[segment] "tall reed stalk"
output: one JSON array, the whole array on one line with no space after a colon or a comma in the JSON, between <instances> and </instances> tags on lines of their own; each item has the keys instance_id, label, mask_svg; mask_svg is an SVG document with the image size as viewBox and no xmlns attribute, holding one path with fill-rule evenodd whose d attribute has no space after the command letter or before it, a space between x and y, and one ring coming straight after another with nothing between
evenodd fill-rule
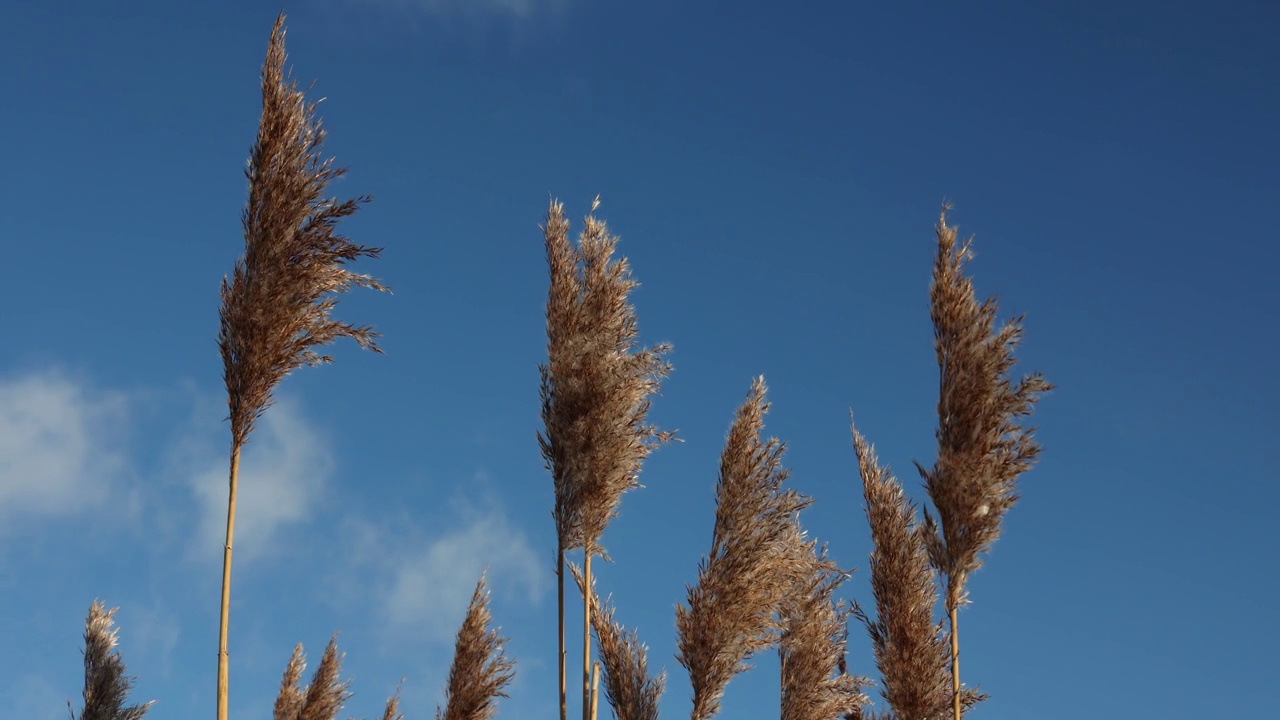
<instances>
[{"instance_id":1,"label":"tall reed stalk","mask_svg":"<svg viewBox=\"0 0 1280 720\"><path fill-rule=\"evenodd\" d=\"M982 555L999 536L1002 518L1017 500L1016 480L1035 462L1042 448L1034 440L1035 427L1024 427L1020 421L1030 415L1040 396L1054 387L1036 372L1013 384L1008 376L1015 362L1013 351L1023 338L1022 316L1015 317L996 329L997 302L993 297L979 304L971 278L964 275L965 264L972 257L971 240L957 247L957 228L946 225L948 206L944 206L935 229L938 245L930 296L936 356L940 371L940 395L938 403L937 456L932 470L916 464L939 516L936 521L925 509L923 531L930 562L946 576L945 606L949 620L953 720L961 719L962 703L959 667L958 608L967 603L967 577L982 565Z\"/></svg>"},{"instance_id":2,"label":"tall reed stalk","mask_svg":"<svg viewBox=\"0 0 1280 720\"><path fill-rule=\"evenodd\" d=\"M293 80L285 75L284 13L274 23L262 72L263 107L258 133L246 171L250 193L242 218L246 252L236 263L231 279L222 280L219 342L228 397L231 443L228 504L220 613L217 694L217 719L227 719L228 673L228 624L235 515L241 452L257 420L270 405L274 388L285 375L301 366L331 362L332 358L312 349L345 336L353 339L361 346L379 353L373 330L330 319L337 295L356 285L382 291L388 290L370 277L345 270L343 265L360 257L377 257L381 250L354 244L335 232L338 221L355 213L368 197L339 202L324 196L328 183L346 173L321 155L325 134L316 115L316 103L307 101Z\"/></svg>"},{"instance_id":3,"label":"tall reed stalk","mask_svg":"<svg viewBox=\"0 0 1280 720\"><path fill-rule=\"evenodd\" d=\"M609 558L600 540L608 523L616 516L622 493L640 486L638 476L643 461L656 446L672 439L674 434L645 423L651 399L672 367L662 358L671 348L666 344L636 350L636 313L627 296L636 286L625 258L612 260L618 238L609 234L605 223L588 214L577 247L570 243L562 203L551 201L543 231L550 278L547 306L548 361L540 366L543 431L538 434L539 446L554 484L557 543L558 614L561 720L567 720L567 703L564 616L565 552L582 547L585 587L591 588L591 557ZM590 636L592 611L590 597L584 592L582 691L583 720L590 720L592 702ZM598 196L591 206L592 214L599 206Z\"/></svg>"}]
</instances>

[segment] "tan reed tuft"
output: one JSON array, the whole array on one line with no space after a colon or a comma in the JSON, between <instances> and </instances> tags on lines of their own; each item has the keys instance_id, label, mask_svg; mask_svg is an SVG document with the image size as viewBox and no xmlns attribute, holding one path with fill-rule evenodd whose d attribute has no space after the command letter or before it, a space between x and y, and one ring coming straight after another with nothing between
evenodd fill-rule
<instances>
[{"instance_id":1,"label":"tan reed tuft","mask_svg":"<svg viewBox=\"0 0 1280 720\"><path fill-rule=\"evenodd\" d=\"M858 713L868 700L862 689L871 683L868 679L849 675L843 663L847 641L847 621L850 610L844 603L833 599L834 592L847 577L826 556L826 547L818 548L816 541L806 542L796 533L797 548L808 567L808 576L801 579L780 605L782 629L778 644L781 670L781 720L823 720Z\"/></svg>"},{"instance_id":2,"label":"tan reed tuft","mask_svg":"<svg viewBox=\"0 0 1280 720\"><path fill-rule=\"evenodd\" d=\"M95 600L91 605L86 619L85 630L83 707L78 720L141 720L154 701L138 705L125 705L135 679L125 675L126 667L116 647L118 643L117 629L113 627L113 617L118 608L107 610L101 601ZM73 720L77 717L71 712Z\"/></svg>"},{"instance_id":3,"label":"tan reed tuft","mask_svg":"<svg viewBox=\"0 0 1280 720\"><path fill-rule=\"evenodd\" d=\"M571 561L568 566L581 592L588 596L592 607L592 622L596 633L599 655L602 662L606 696L615 713L617 720L658 720L658 704L665 686L665 671L655 678L649 675L647 663L647 647L640 642L637 632L626 629L614 619L614 609L608 599L601 600L593 585L588 592L582 571ZM598 700L598 693L593 693L593 701Z\"/></svg>"},{"instance_id":4,"label":"tan reed tuft","mask_svg":"<svg viewBox=\"0 0 1280 720\"><path fill-rule=\"evenodd\" d=\"M388 699L381 720L403 720L404 716L399 710L399 689L397 689L397 693Z\"/></svg>"},{"instance_id":5,"label":"tan reed tuft","mask_svg":"<svg viewBox=\"0 0 1280 720\"><path fill-rule=\"evenodd\" d=\"M275 21L262 71L263 111L246 172L250 193L242 218L246 250L221 288L219 346L222 355L232 437L227 528L224 555L218 665L217 720L227 720L228 655L227 638L233 538L240 453L257 420L271 403L274 388L285 375L301 366L331 362L331 357L317 353L314 348L347 336L365 348L379 352L372 329L333 320L330 315L337 301L335 296L355 285L384 291L388 289L370 277L350 272L343 265L360 257L378 257L380 249L361 246L336 233L337 222L355 213L370 197L339 201L324 196L328 183L346 172L321 156L325 133L316 115L316 108L285 74L284 13Z\"/></svg>"},{"instance_id":6,"label":"tan reed tuft","mask_svg":"<svg viewBox=\"0 0 1280 720\"><path fill-rule=\"evenodd\" d=\"M508 697L502 689L514 678L514 663L503 655L504 638L500 637L497 631L489 628L491 618L488 607L488 595L483 575L478 582L456 640L455 653L448 680L445 709L437 709L436 720L490 720L496 716L495 700L499 697Z\"/></svg>"},{"instance_id":7,"label":"tan reed tuft","mask_svg":"<svg viewBox=\"0 0 1280 720\"><path fill-rule=\"evenodd\" d=\"M687 606L677 605L678 661L688 670L693 692L692 720L703 720L716 714L726 685L733 676L751 667L744 660L774 643L781 628L775 614L784 595L809 569L795 551L793 516L811 502L791 489L779 489L790 473L780 465L785 446L775 438L762 443L763 417L769 406L765 399L766 388L763 377L754 380L748 397L738 410L723 450L716 492L717 503L711 551L700 564L697 585L688 588Z\"/></svg>"},{"instance_id":8,"label":"tan reed tuft","mask_svg":"<svg viewBox=\"0 0 1280 720\"><path fill-rule=\"evenodd\" d=\"M310 683L305 686L301 686L301 677L306 665L302 644L296 646L284 673L274 710L274 720L333 720L351 696L348 687L349 683L340 679L341 659L334 636L329 642Z\"/></svg>"},{"instance_id":9,"label":"tan reed tuft","mask_svg":"<svg viewBox=\"0 0 1280 720\"><path fill-rule=\"evenodd\" d=\"M301 644L296 646L286 667L274 706L273 720L334 720L352 695L348 690L349 682L340 679L342 656L337 649L336 636L331 638L310 683L303 687L301 679L306 667L306 658ZM403 716L398 714L398 691L387 702L382 720L401 720Z\"/></svg>"},{"instance_id":10,"label":"tan reed tuft","mask_svg":"<svg viewBox=\"0 0 1280 720\"><path fill-rule=\"evenodd\" d=\"M916 523L914 506L908 501L899 482L878 463L874 449L856 429L851 426L874 548L869 563L872 590L876 606L876 620L872 619L859 608L854 612L866 626L871 638L877 666L882 676L882 694L897 720L929 720L940 717L950 702L947 663L947 639L932 616L937 603L937 590L920 526Z\"/></svg>"},{"instance_id":11,"label":"tan reed tuft","mask_svg":"<svg viewBox=\"0 0 1280 720\"><path fill-rule=\"evenodd\" d=\"M540 366L543 431L538 434L540 449L554 483L557 554L561 720L567 716L564 632L564 555L567 550L584 549L583 573L590 585L592 556L608 557L600 540L606 526L615 515L623 492L640 487L638 476L643 461L656 446L672 439L674 434L645 423L651 399L672 367L663 358L670 345L636 349L636 315L627 295L636 287L626 259L612 260L618 238L609 234L605 223L588 214L577 247L570 242L562 203L551 201L543 231L550 278L547 306L548 361ZM590 605L584 596L582 703L584 720L589 720L591 700ZM594 213L599 204L598 196L590 209Z\"/></svg>"},{"instance_id":12,"label":"tan reed tuft","mask_svg":"<svg viewBox=\"0 0 1280 720\"><path fill-rule=\"evenodd\" d=\"M1020 421L1030 415L1040 395L1054 387L1036 372L1014 384L1008 376L1015 362L1013 352L1023 337L1022 316L1015 317L996 330L997 303L995 297L978 304L972 280L964 274L965 265L972 256L971 239L957 247L957 229L946 224L947 205L943 207L935 229L938 243L930 295L936 357L940 370L940 395L938 403L937 457L932 470L916 464L939 516L937 521L925 510L924 536L930 560L946 577L945 604L950 621L953 718L959 720L963 701L959 676L957 609L967 602L966 586L969 575L983 564L981 556L999 536L1002 518L1018 499L1015 480L1036 461L1041 449L1034 439L1035 427L1024 427Z\"/></svg>"}]
</instances>

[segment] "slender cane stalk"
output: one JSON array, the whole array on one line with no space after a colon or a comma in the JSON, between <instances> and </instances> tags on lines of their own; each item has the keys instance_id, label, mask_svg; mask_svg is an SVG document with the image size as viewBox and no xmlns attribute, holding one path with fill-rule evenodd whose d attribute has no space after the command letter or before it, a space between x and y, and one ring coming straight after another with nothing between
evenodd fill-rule
<instances>
[{"instance_id":1,"label":"slender cane stalk","mask_svg":"<svg viewBox=\"0 0 1280 720\"><path fill-rule=\"evenodd\" d=\"M559 648L558 646L560 720L567 720L567 704L565 632L564 575L565 557L563 545L559 545L558 552L557 574L558 582L558 632Z\"/></svg>"},{"instance_id":2,"label":"slender cane stalk","mask_svg":"<svg viewBox=\"0 0 1280 720\"><path fill-rule=\"evenodd\" d=\"M590 640L591 600L588 593L583 593L584 620L583 635L583 720L592 720L591 705L591 667ZM589 547L584 555L584 579L585 587L591 588L591 552Z\"/></svg>"},{"instance_id":3,"label":"slender cane stalk","mask_svg":"<svg viewBox=\"0 0 1280 720\"><path fill-rule=\"evenodd\" d=\"M959 666L958 621L957 605L952 603L949 611L951 634L951 664L953 691L953 710L954 720L961 720L961 700Z\"/></svg>"},{"instance_id":4,"label":"slender cane stalk","mask_svg":"<svg viewBox=\"0 0 1280 720\"><path fill-rule=\"evenodd\" d=\"M591 695L591 705L590 720L597 720L599 690L600 670L600 665L598 661L594 663L593 668Z\"/></svg>"},{"instance_id":5,"label":"slender cane stalk","mask_svg":"<svg viewBox=\"0 0 1280 720\"><path fill-rule=\"evenodd\" d=\"M218 672L217 679L217 720L227 720L228 677L228 630L231 572L238 475L240 460L240 443L233 443L230 461L228 510L224 551L219 636Z\"/></svg>"}]
</instances>

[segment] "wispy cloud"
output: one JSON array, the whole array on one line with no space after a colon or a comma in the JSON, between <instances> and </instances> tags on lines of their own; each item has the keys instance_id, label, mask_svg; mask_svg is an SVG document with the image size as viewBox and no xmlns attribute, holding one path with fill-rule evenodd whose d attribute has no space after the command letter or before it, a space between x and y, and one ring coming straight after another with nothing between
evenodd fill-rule
<instances>
[{"instance_id":1,"label":"wispy cloud","mask_svg":"<svg viewBox=\"0 0 1280 720\"><path fill-rule=\"evenodd\" d=\"M72 515L105 506L115 494L129 495L120 485L127 466L122 441L127 434L127 402L121 393L95 391L56 372L44 372L0 381L0 527L11 527L18 521Z\"/></svg>"},{"instance_id":2,"label":"wispy cloud","mask_svg":"<svg viewBox=\"0 0 1280 720\"><path fill-rule=\"evenodd\" d=\"M242 454L237 505L235 548L237 561L250 560L269 549L272 537L281 527L308 519L324 496L334 464L332 455L318 430L310 425L294 402L280 398L263 417ZM222 444L200 441L202 448L191 466L190 485L199 503L199 518L192 551L195 556L213 558L215 549L221 549L225 536L228 482L228 457Z\"/></svg>"},{"instance_id":3,"label":"wispy cloud","mask_svg":"<svg viewBox=\"0 0 1280 720\"><path fill-rule=\"evenodd\" d=\"M449 521L428 523L434 532L392 532L366 521L351 522L347 528L357 539L348 546L352 549L350 563L371 580L382 620L391 635L417 642L452 643L478 578L488 567L488 581L497 596L516 596L528 604L538 605L546 592L549 559L536 556L524 531L512 522L495 498L482 495L478 501L456 497L449 505Z\"/></svg>"}]
</instances>

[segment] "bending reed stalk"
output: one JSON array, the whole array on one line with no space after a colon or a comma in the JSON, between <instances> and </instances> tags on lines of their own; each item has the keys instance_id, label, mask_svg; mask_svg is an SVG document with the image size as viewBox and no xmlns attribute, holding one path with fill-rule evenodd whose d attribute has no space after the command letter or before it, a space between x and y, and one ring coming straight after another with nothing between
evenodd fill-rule
<instances>
[{"instance_id":1,"label":"bending reed stalk","mask_svg":"<svg viewBox=\"0 0 1280 720\"><path fill-rule=\"evenodd\" d=\"M375 331L330 319L339 295L355 285L383 291L388 289L370 277L345 270L344 264L362 257L378 257L380 249L361 246L336 233L337 223L371 199L365 196L341 202L324 196L329 182L346 173L320 154L325 134L316 116L316 103L307 101L295 82L285 75L284 13L279 14L273 28L261 77L262 115L246 171L250 194L242 215L245 251L221 286L219 347L223 362L232 438L220 616L217 688L217 720L227 719L228 685L228 625L235 514L240 454L257 420L271 404L274 389L285 375L300 366L328 363L333 359L312 349L348 336L362 347L378 352Z\"/></svg>"},{"instance_id":2,"label":"bending reed stalk","mask_svg":"<svg viewBox=\"0 0 1280 720\"><path fill-rule=\"evenodd\" d=\"M924 517L924 536L931 564L947 576L946 607L951 630L952 720L960 720L964 703L959 675L958 608L968 602L965 590L968 577L982 565L982 557L999 536L1004 515L1017 502L1016 481L1037 459L1041 449L1034 437L1036 428L1024 426L1020 421L1030 415L1040 395L1054 387L1036 372L1015 383L1008 376L1015 362L1014 350L1023 337L1022 317L1016 317L996 328L996 300L977 301L972 279L965 275L965 264L972 258L971 240L957 245L957 228L948 225L945 205L936 224L937 249L930 292L936 358L940 371L936 462L930 470L916 464L939 516L936 521L926 510Z\"/></svg>"}]
</instances>

